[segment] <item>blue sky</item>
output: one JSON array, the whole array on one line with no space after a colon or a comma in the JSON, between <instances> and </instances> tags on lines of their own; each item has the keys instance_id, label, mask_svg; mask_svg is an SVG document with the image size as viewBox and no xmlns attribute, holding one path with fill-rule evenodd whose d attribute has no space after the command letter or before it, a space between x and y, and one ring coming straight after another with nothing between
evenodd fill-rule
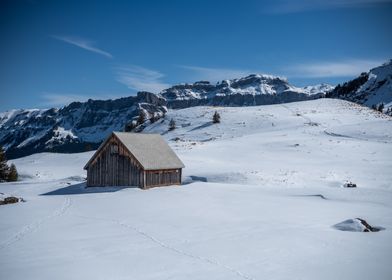
<instances>
[{"instance_id":1,"label":"blue sky","mask_svg":"<svg viewBox=\"0 0 392 280\"><path fill-rule=\"evenodd\" d=\"M328 0L212 1L179 0L175 1L46 1L35 0L24 1L0 1L0 92L1 96L0 111L16 108L33 108L60 107L74 100L84 101L90 98L105 99L132 95L141 90L156 92L173 84L203 80L217 81L228 78L240 77L254 72L285 76L293 84L299 86L324 82L334 84L347 80L392 58L392 0Z\"/></svg>"}]
</instances>

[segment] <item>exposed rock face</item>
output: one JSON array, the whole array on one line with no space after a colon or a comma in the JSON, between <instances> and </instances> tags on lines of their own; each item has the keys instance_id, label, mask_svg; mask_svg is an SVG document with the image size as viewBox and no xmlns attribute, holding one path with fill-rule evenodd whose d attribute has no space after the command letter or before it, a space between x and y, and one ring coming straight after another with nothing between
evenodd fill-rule
<instances>
[{"instance_id":1,"label":"exposed rock face","mask_svg":"<svg viewBox=\"0 0 392 280\"><path fill-rule=\"evenodd\" d=\"M6 197L2 200L1 198L0 201L0 205L10 204L19 203L17 202L21 201L23 200L16 197L10 196L11 197Z\"/></svg>"},{"instance_id":2,"label":"exposed rock face","mask_svg":"<svg viewBox=\"0 0 392 280\"><path fill-rule=\"evenodd\" d=\"M368 73L363 73L358 77L341 85L336 86L335 89L325 95L331 98L337 98L346 100L361 104L370 107L377 105L383 104L385 105L383 111L392 115L392 60L378 67L371 69Z\"/></svg>"},{"instance_id":3,"label":"exposed rock face","mask_svg":"<svg viewBox=\"0 0 392 280\"><path fill-rule=\"evenodd\" d=\"M354 183L350 182L346 182L343 186L347 188L355 188L358 186Z\"/></svg>"},{"instance_id":4,"label":"exposed rock face","mask_svg":"<svg viewBox=\"0 0 392 280\"><path fill-rule=\"evenodd\" d=\"M79 152L96 148L100 143L104 139L113 131L122 131L127 124L136 118L140 113L144 114L146 122L153 117L157 119L163 116L166 112L166 100L160 96L147 92L140 92L135 96L111 100L89 100L86 102L74 102L61 109L35 110L14 110L0 114L0 143L6 150L8 158L13 158L28 155L34 153L46 151L67 152Z\"/></svg>"},{"instance_id":5,"label":"exposed rock face","mask_svg":"<svg viewBox=\"0 0 392 280\"><path fill-rule=\"evenodd\" d=\"M286 79L274 76L253 74L243 78L223 81L214 85L206 81L202 81L191 84L177 85L162 91L160 94L167 99L168 107L173 108L185 108L195 106L207 105L222 106L246 106L270 104L300 101L314 99L321 97L327 91L331 90L334 87L327 85L310 86L303 88L295 87L289 84Z\"/></svg>"}]
</instances>

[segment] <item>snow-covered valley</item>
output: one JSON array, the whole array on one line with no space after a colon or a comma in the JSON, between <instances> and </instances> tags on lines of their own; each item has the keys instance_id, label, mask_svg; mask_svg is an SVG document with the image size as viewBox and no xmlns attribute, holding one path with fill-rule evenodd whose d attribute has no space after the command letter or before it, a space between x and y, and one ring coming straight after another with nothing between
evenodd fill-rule
<instances>
[{"instance_id":1,"label":"snow-covered valley","mask_svg":"<svg viewBox=\"0 0 392 280\"><path fill-rule=\"evenodd\" d=\"M365 107L341 100L319 99L295 103L248 107L194 107L178 110L169 110L165 118L147 127L144 132L161 133L185 163L183 185L142 190L137 188L84 188L84 165L94 152L74 154L41 153L14 160L22 180L14 183L0 183L0 192L25 198L26 202L0 206L0 279L270 279L390 279L392 272L390 262L392 252L392 118ZM386 229L373 233L340 231L334 225L353 218L363 218L372 225ZM212 116L216 109L221 116L221 124L212 124ZM169 119L176 120L176 130L168 131ZM347 181L356 183L358 188L343 188Z\"/></svg>"}]
</instances>

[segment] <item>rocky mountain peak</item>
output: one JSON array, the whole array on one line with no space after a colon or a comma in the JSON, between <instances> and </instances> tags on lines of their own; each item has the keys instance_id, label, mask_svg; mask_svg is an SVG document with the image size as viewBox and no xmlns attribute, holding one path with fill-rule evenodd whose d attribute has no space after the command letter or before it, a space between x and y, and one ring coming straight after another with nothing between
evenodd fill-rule
<instances>
[{"instance_id":1,"label":"rocky mountain peak","mask_svg":"<svg viewBox=\"0 0 392 280\"><path fill-rule=\"evenodd\" d=\"M215 84L205 81L199 81L192 84L184 84L176 85L164 90L160 93L167 101L168 108L184 108L193 106L206 105L235 106L240 106L259 105L298 101L317 98L316 94L324 94L326 89L330 90L332 87L312 87L312 91L306 90L292 86L286 79L276 76L261 74L251 74L245 77L228 80L224 80Z\"/></svg>"}]
</instances>

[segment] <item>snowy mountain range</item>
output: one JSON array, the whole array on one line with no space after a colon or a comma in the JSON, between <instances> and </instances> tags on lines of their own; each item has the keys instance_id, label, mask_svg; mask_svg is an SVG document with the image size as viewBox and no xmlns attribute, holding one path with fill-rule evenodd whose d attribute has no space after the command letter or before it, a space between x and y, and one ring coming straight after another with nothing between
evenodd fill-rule
<instances>
[{"instance_id":1,"label":"snowy mountain range","mask_svg":"<svg viewBox=\"0 0 392 280\"><path fill-rule=\"evenodd\" d=\"M379 106L380 104L384 104L384 111L392 116L392 60L389 61L378 67L371 69L368 73L363 73L356 78L338 86L327 94L327 97L347 100L370 107L375 106Z\"/></svg>"},{"instance_id":2,"label":"snowy mountain range","mask_svg":"<svg viewBox=\"0 0 392 280\"><path fill-rule=\"evenodd\" d=\"M332 86L324 84L301 88L290 85L286 79L277 76L253 74L242 78L227 80L213 84L207 81L201 81L191 84L183 84L174 86L164 90L160 94L168 101L168 107L173 109L184 108L195 106L211 105L216 106L242 106L261 105L282 103L300 101L314 99L318 98L325 93L333 89Z\"/></svg>"},{"instance_id":3,"label":"snowy mountain range","mask_svg":"<svg viewBox=\"0 0 392 280\"><path fill-rule=\"evenodd\" d=\"M9 158L13 158L31 154L42 151L71 152L76 152L95 149L104 138L113 131L121 131L138 116L140 112L144 113L146 119L153 118L160 118L165 114L167 110L165 106L166 102L163 98L151 93L145 92L140 92L135 96L106 101L96 100L89 100L86 102L74 102L60 109L55 108L43 110L36 109L24 110L12 110L4 113L0 113L0 143L6 151Z\"/></svg>"},{"instance_id":4,"label":"snowy mountain range","mask_svg":"<svg viewBox=\"0 0 392 280\"><path fill-rule=\"evenodd\" d=\"M14 158L44 151L65 152L79 152L94 149L113 131L133 130L137 124L136 131L140 131L152 123L165 116L167 108L176 109L207 105L218 106L246 106L276 104L316 99L324 96L348 100L371 107L372 105L385 103L385 112L392 107L392 60L380 66L362 74L357 78L336 87L324 84L314 86L298 87L293 86L284 78L268 75L253 74L242 78L226 80L213 84L207 81L201 81L190 84L182 84L173 86L157 94L146 92L140 92L135 96L111 100L89 100L85 102L74 102L60 109L21 109L0 113L0 143L5 149L9 158ZM143 124L137 123L139 114L143 114Z\"/></svg>"},{"instance_id":5,"label":"snowy mountain range","mask_svg":"<svg viewBox=\"0 0 392 280\"><path fill-rule=\"evenodd\" d=\"M113 131L122 131L134 127L139 115L143 113L145 122L137 129L142 130L145 126L165 115L167 108L182 108L203 105L213 105L242 106L290 102L317 98L333 87L326 85L320 85L303 88L298 88L291 85L284 79L278 77L263 75L251 75L243 78L223 81L214 85L204 81L191 84L177 85L162 91L160 94L141 92L134 96L112 100L90 100L86 102L74 102L60 109L55 108L42 110L38 109L20 110L13 110L0 114L0 143L5 149L9 158L14 158L44 151L65 152L79 152L97 148L103 139Z\"/></svg>"}]
</instances>

